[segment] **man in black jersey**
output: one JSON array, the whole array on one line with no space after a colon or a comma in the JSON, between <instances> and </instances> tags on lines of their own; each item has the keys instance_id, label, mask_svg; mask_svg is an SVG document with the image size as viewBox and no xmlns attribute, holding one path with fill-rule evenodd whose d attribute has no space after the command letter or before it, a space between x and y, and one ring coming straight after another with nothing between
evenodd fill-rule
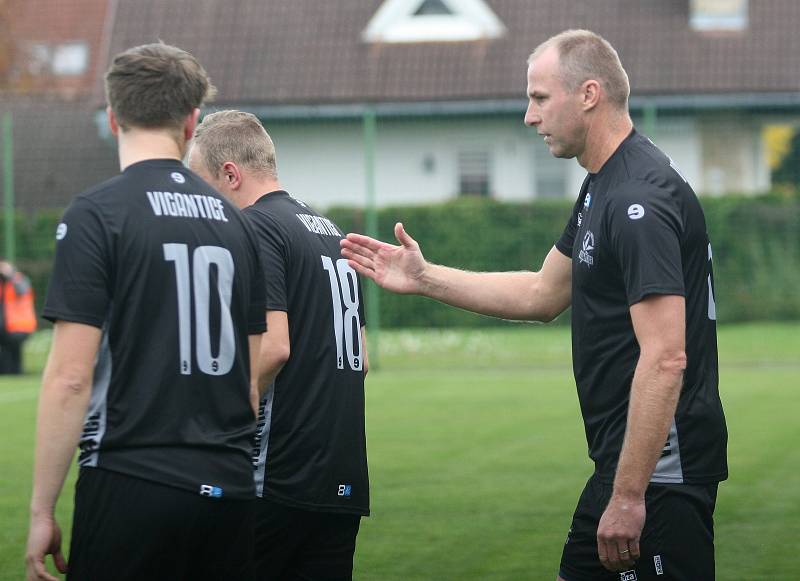
<instances>
[{"instance_id":1,"label":"man in black jersey","mask_svg":"<svg viewBox=\"0 0 800 581\"><path fill-rule=\"evenodd\" d=\"M367 368L362 298L358 276L340 255L339 246L342 234L336 225L281 189L277 175L274 146L257 117L240 111L224 111L208 115L197 128L188 159L189 166L245 211L259 237L268 297L266 315L268 329L262 344L260 380L263 395L253 456L257 497L256 548L256 578L267 580L343 580L352 578L353 558L360 517L370 514L364 418L364 378Z\"/></svg>"},{"instance_id":2,"label":"man in black jersey","mask_svg":"<svg viewBox=\"0 0 800 581\"><path fill-rule=\"evenodd\" d=\"M256 424L257 386L249 380L255 370L264 323L265 290L255 235L238 209L180 163L199 117L199 107L214 91L204 70L191 55L175 47L152 43L117 54L106 75L109 124L118 141L121 174L78 195L67 209L56 231L57 251L43 316L54 322L53 341L44 376L38 414L31 524L26 558L28 580L56 579L45 571L45 556L51 553L60 572L67 570L53 510L77 444L80 448L68 580L207 580L250 579L254 529L251 443Z\"/></svg>"},{"instance_id":3,"label":"man in black jersey","mask_svg":"<svg viewBox=\"0 0 800 581\"><path fill-rule=\"evenodd\" d=\"M726 478L726 427L718 392L716 331L711 254L703 213L696 196L669 159L649 140L634 130L628 111L629 83L615 50L604 39L588 31L575 30L562 33L541 44L529 58L527 125L536 128L555 157L576 159L589 172L565 229L538 272L492 273L466 272L426 263L416 242L397 223L395 231L400 247L350 233L342 244L342 253L356 270L395 292L421 294L468 310L509 319L550 321L571 305L574 370L589 449L596 468L579 501L562 556L559 579L564 581L615 580L713 580L713 513L718 482Z\"/></svg>"}]
</instances>

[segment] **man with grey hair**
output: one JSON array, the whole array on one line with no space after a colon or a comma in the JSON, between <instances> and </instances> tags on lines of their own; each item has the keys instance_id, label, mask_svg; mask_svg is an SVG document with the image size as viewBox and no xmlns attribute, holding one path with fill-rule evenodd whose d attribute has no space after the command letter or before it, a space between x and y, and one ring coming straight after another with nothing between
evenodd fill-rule
<instances>
[{"instance_id":1,"label":"man with grey hair","mask_svg":"<svg viewBox=\"0 0 800 581\"><path fill-rule=\"evenodd\" d=\"M239 111L221 111L207 116L197 128L187 164L238 206L253 225L259 239L268 297L266 308L267 331L262 342L259 386L262 396L253 457L257 495L255 560L257 580L343 581L352 578L353 558L361 517L370 514L364 415L364 382L367 366L361 286L355 271L339 255L340 229L331 221L281 189L276 168L274 145L258 119L253 114Z\"/></svg>"},{"instance_id":2,"label":"man with grey hair","mask_svg":"<svg viewBox=\"0 0 800 581\"><path fill-rule=\"evenodd\" d=\"M588 172L566 227L538 272L482 273L467 272L428 263L400 222L394 227L399 247L356 234L348 234L341 251L356 270L395 292L420 294L467 310L508 319L548 322L572 306L573 365L589 450L596 467L579 500L563 552L558 579L562 581L619 580L709 580L714 578L713 517L718 482L727 478L725 422L718 391L716 329L711 250L702 209L692 189L665 154L634 129L628 110L629 81L614 48L596 33L570 29L540 44L529 59L527 125L536 129L554 157L575 158Z\"/></svg>"}]
</instances>

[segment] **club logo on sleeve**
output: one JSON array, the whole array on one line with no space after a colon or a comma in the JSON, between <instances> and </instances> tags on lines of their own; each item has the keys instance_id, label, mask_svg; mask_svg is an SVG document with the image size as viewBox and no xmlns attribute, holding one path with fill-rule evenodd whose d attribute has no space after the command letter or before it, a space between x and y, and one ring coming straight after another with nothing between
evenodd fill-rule
<instances>
[{"instance_id":1,"label":"club logo on sleeve","mask_svg":"<svg viewBox=\"0 0 800 581\"><path fill-rule=\"evenodd\" d=\"M66 223L61 222L57 227L56 232L56 240L62 240L66 237L68 228Z\"/></svg>"},{"instance_id":2,"label":"club logo on sleeve","mask_svg":"<svg viewBox=\"0 0 800 581\"><path fill-rule=\"evenodd\" d=\"M645 215L645 211L642 205L638 204L633 204L628 207L627 212L628 217L632 220L636 220L640 219Z\"/></svg>"},{"instance_id":3,"label":"club logo on sleeve","mask_svg":"<svg viewBox=\"0 0 800 581\"><path fill-rule=\"evenodd\" d=\"M593 265L594 260L591 254L595 247L594 235L591 231L587 231L583 239L581 251L579 253L579 262L585 262L589 267Z\"/></svg>"},{"instance_id":4,"label":"club logo on sleeve","mask_svg":"<svg viewBox=\"0 0 800 581\"><path fill-rule=\"evenodd\" d=\"M172 172L170 175L171 179L176 183L181 184L185 183L186 180L183 174L179 172Z\"/></svg>"}]
</instances>

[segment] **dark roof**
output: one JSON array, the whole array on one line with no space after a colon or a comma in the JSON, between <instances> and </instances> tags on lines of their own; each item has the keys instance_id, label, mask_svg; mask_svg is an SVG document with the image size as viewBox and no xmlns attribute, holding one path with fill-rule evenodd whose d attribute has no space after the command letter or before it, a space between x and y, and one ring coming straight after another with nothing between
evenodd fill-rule
<instances>
[{"instance_id":1,"label":"dark roof","mask_svg":"<svg viewBox=\"0 0 800 581\"><path fill-rule=\"evenodd\" d=\"M68 102L56 98L40 97L29 97L22 99L4 99L4 110L7 103L13 116L13 128L16 207L30 210L52 207L62 207L75 195L94 184L109 178L119 172L116 148L99 137L94 117L97 111L88 101Z\"/></svg>"},{"instance_id":2,"label":"dark roof","mask_svg":"<svg viewBox=\"0 0 800 581\"><path fill-rule=\"evenodd\" d=\"M634 95L791 92L800 90L800 60L791 56L800 53L796 24L800 21L800 3L795 0L760 0L750 2L749 26L744 32L710 33L693 31L689 25L689 1L625 0L580 1L550 0L486 0L508 29L504 38L475 42L403 44L371 44L362 42L360 35L383 0L240 0L233 2L182 0L141 0L118 3L111 42L111 54L131 46L160 39L192 51L207 69L220 90L218 102L239 104L388 102L524 98L526 57L538 43L566 28L589 28L605 36L618 50L631 79Z\"/></svg>"}]
</instances>

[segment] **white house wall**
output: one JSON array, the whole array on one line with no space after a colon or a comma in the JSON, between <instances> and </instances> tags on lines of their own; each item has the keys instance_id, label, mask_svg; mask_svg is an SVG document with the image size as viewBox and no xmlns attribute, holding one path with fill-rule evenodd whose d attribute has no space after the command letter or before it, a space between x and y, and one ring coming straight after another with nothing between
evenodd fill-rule
<instances>
[{"instance_id":1,"label":"white house wall","mask_svg":"<svg viewBox=\"0 0 800 581\"><path fill-rule=\"evenodd\" d=\"M563 197L576 197L586 173L574 160L557 160L550 157L535 130L524 127L521 114L517 116L447 119L378 119L375 153L376 200L379 206L443 202L456 196L459 189L458 162L459 151L484 150L489 154L491 194L501 200L526 200L545 195L539 190L537 177L563 174ZM274 122L264 121L275 142L281 183L293 194L322 209L335 205L364 206L366 199L364 138L362 121ZM637 126L671 157L698 193L714 193L719 186L736 191L761 191L768 186L769 174L764 165L761 131L750 127L742 128L742 120L731 116L702 119L686 117L659 117L651 131L647 132L641 119L635 119Z\"/></svg>"}]
</instances>

